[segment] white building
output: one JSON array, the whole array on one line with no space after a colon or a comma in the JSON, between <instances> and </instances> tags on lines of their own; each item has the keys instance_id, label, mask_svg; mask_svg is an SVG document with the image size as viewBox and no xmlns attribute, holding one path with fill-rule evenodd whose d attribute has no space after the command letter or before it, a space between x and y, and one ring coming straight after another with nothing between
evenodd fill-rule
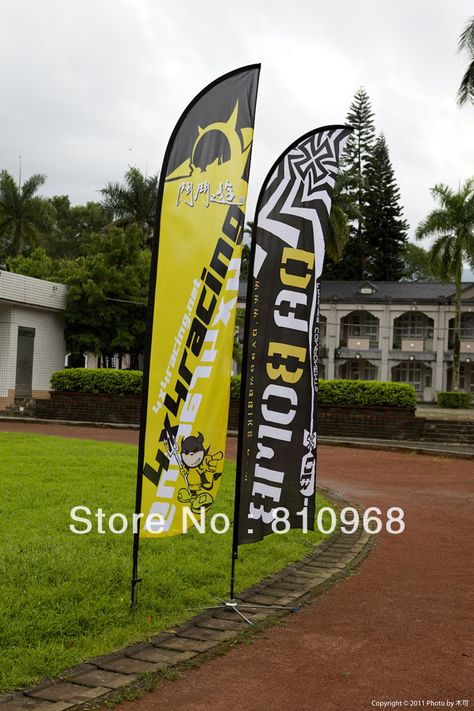
<instances>
[{"instance_id":1,"label":"white building","mask_svg":"<svg viewBox=\"0 0 474 711\"><path fill-rule=\"evenodd\" d=\"M22 275L0 270L0 412L16 400L47 397L50 389L50 377L53 372L63 368L65 362L64 313L66 306L67 286Z\"/></svg>"},{"instance_id":2,"label":"white building","mask_svg":"<svg viewBox=\"0 0 474 711\"><path fill-rule=\"evenodd\" d=\"M451 389L454 333L455 301L455 284L438 282L412 282L326 281L321 283L320 322L320 377L330 379L338 378L406 382L413 385L420 400L434 401L437 392ZM464 283L462 295L460 388L474 395L474 283ZM242 280L239 290L239 308L245 307L246 282Z\"/></svg>"},{"instance_id":3,"label":"white building","mask_svg":"<svg viewBox=\"0 0 474 711\"><path fill-rule=\"evenodd\" d=\"M451 389L455 306L455 284L436 282L358 282L328 281L321 284L321 348L320 353L321 377L407 382L413 385L421 401L433 401L437 392ZM464 283L462 295L461 341L461 389L474 394L474 283Z\"/></svg>"}]
</instances>

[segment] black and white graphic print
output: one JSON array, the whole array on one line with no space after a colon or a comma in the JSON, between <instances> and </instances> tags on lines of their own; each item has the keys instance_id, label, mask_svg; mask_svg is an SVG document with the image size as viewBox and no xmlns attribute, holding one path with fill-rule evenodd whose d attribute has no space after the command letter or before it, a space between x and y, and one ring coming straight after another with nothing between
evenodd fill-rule
<instances>
[{"instance_id":1,"label":"black and white graphic print","mask_svg":"<svg viewBox=\"0 0 474 711\"><path fill-rule=\"evenodd\" d=\"M244 365L242 392L244 412L243 417L239 543L255 542L276 528L313 528L316 468L316 408L318 373L319 319L319 277L322 271L333 189L338 171L339 159L351 129L345 126L331 126L318 129L304 136L290 146L275 164L265 182L258 201L254 234L253 273L249 283L249 319L247 355ZM275 524L275 518L285 518L288 523Z\"/></svg>"}]
</instances>

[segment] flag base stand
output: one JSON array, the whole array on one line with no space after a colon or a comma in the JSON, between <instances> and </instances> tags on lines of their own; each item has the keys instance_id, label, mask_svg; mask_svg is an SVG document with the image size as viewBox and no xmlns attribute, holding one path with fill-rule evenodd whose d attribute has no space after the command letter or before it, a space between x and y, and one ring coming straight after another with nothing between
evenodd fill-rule
<instances>
[{"instance_id":1,"label":"flag base stand","mask_svg":"<svg viewBox=\"0 0 474 711\"><path fill-rule=\"evenodd\" d=\"M219 610L232 611L239 615L242 619L250 625L255 627L255 623L250 620L241 610L263 609L286 610L293 612L298 612L300 608L293 606L271 605L252 604L250 603L240 602L234 598L227 600L223 599L212 593L210 596L219 601L220 604L203 608L189 608L193 610Z\"/></svg>"}]
</instances>

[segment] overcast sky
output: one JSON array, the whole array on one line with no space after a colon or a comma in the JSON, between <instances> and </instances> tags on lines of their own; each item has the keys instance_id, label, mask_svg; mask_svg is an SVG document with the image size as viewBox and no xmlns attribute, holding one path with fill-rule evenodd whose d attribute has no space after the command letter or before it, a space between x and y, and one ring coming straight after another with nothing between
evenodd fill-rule
<instances>
[{"instance_id":1,"label":"overcast sky","mask_svg":"<svg viewBox=\"0 0 474 711\"><path fill-rule=\"evenodd\" d=\"M254 62L262 62L247 217L251 218L261 183L274 160L291 141L318 125L344 122L350 102L358 86L364 86L371 99L377 130L386 136L411 233L433 205L429 190L438 181L455 187L474 173L474 107L457 109L456 92L468 59L456 53L458 37L474 8L467 0L341 0L332 3L315 0L241 0L237 2L201 0L6 0L2 4L0 27L1 118L0 165L17 176L21 153L23 178L40 171L48 176L44 194L68 194L74 204L99 199L98 191L108 181L121 179L130 163L151 174L159 171L168 138L183 109L204 86L227 71Z\"/></svg>"}]
</instances>

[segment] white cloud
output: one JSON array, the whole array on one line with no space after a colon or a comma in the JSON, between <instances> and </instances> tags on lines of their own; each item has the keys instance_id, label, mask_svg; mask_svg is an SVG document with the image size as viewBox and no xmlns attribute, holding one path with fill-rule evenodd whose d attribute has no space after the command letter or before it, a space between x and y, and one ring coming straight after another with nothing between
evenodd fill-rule
<instances>
[{"instance_id":1,"label":"white cloud","mask_svg":"<svg viewBox=\"0 0 474 711\"><path fill-rule=\"evenodd\" d=\"M250 213L267 170L282 150L299 135L321 124L343 122L354 91L363 84L373 101L377 130L385 132L411 230L433 206L429 190L438 181L454 186L474 172L474 109L458 110L454 99L465 62L456 52L457 39L473 8L468 0L450 4L440 0L359 1L341 0L337 3L320 3L313 0L271 1L241 0L237 3L135 0L51 0L47 3L19 0L3 6L0 30L0 75L2 89L0 147L0 167L17 173L20 152L25 176L37 171L48 174L47 194L69 194L74 203L95 199L106 181L121 179L129 163L157 173L171 131L182 110L202 87L224 72L245 64L262 61L249 201Z\"/></svg>"}]
</instances>

